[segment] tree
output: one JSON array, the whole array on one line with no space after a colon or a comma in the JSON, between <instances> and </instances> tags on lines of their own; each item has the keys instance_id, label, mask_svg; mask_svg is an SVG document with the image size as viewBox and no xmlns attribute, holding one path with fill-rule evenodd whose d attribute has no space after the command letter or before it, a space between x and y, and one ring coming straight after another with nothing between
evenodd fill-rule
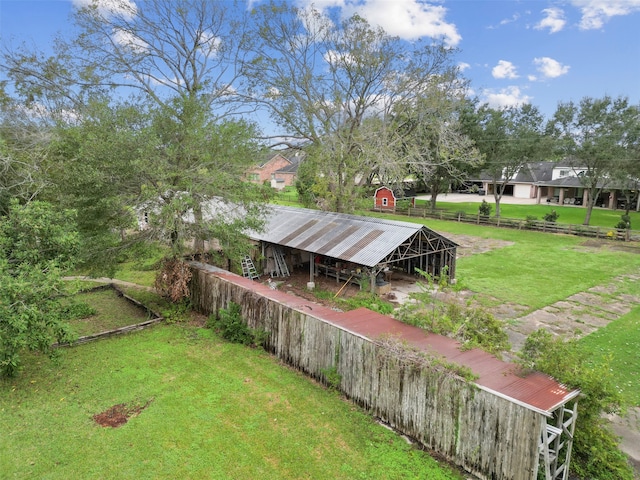
<instances>
[{"instance_id":1,"label":"tree","mask_svg":"<svg viewBox=\"0 0 640 480\"><path fill-rule=\"evenodd\" d=\"M10 204L8 216L0 217L0 375L16 375L20 364L20 352L24 349L50 353L54 342L68 341L73 337L58 299L63 291L62 287L61 272L71 268L78 248L78 237L75 231L74 213L70 211L61 211L49 204L36 201L22 206L15 199Z\"/></svg>"},{"instance_id":2,"label":"tree","mask_svg":"<svg viewBox=\"0 0 640 480\"><path fill-rule=\"evenodd\" d=\"M58 39L54 57L46 58L19 50L6 54L4 61L17 89L26 98L58 102L57 113L64 108L74 113L71 117L54 116L61 128L59 172L68 166L79 166L82 177L73 185L68 199L97 204L101 214L93 220L113 219L110 227L122 228L131 225L131 215L146 212L150 220L145 237L168 241L175 257L185 252L191 239L196 240L196 251L203 248L205 239L220 235L220 245L236 246L245 228L259 226L265 192L240 180L246 169L253 164L257 148L255 126L236 117L240 112L235 91L241 88L240 66L245 36L241 9L234 9L229 3L200 0L152 0L142 3L96 1L76 12L74 18L80 34L70 41ZM102 230L113 235L114 228ZM91 189L95 180L100 188ZM215 204L217 212L210 211Z\"/></svg>"},{"instance_id":3,"label":"tree","mask_svg":"<svg viewBox=\"0 0 640 480\"><path fill-rule=\"evenodd\" d=\"M500 217L500 203L506 187L526 164L531 161L543 159L547 153L547 143L544 139L544 129L543 118L536 106L526 104L498 109L494 109L485 104L476 109L466 109L463 118L464 131L473 139L484 160L484 171L490 176L496 208L495 216Z\"/></svg>"},{"instance_id":4,"label":"tree","mask_svg":"<svg viewBox=\"0 0 640 480\"><path fill-rule=\"evenodd\" d=\"M560 103L553 117L547 127L548 132L555 140L558 154L566 158L576 173L587 193L586 211L584 225L589 225L592 210L602 191L611 185L617 173L628 160L630 151L637 148L638 137L637 132L640 121L640 107L631 105L626 97L613 98L606 96L600 99L585 97L577 104L573 102Z\"/></svg>"},{"instance_id":5,"label":"tree","mask_svg":"<svg viewBox=\"0 0 640 480\"><path fill-rule=\"evenodd\" d=\"M284 129L283 135L289 145L310 147L318 169L318 189L326 198L327 208L337 211L352 210L359 188L372 174L401 161L388 154L390 148L378 149L370 146L390 146L398 140L396 132L386 128L393 106L403 102L408 105L410 99L425 90L425 85L437 81L439 75L456 68L452 62L453 50L440 45L407 44L370 25L362 18L356 15L340 21L330 17L313 8L298 8L282 3L268 3L253 10L254 21L259 27L251 61L246 66L246 72L251 79L252 99L268 111L276 124Z\"/></svg>"},{"instance_id":6,"label":"tree","mask_svg":"<svg viewBox=\"0 0 640 480\"><path fill-rule=\"evenodd\" d=\"M448 82L449 90L443 90L444 80L418 98L413 108L405 110L401 131L406 131L403 140L404 157L407 158L409 172L418 179L424 182L430 195L430 211L435 211L438 194L448 192L451 185L463 182L468 172L479 165L481 157L470 138L463 133L459 118L460 108L465 102L462 93L461 83L457 75Z\"/></svg>"},{"instance_id":7,"label":"tree","mask_svg":"<svg viewBox=\"0 0 640 480\"><path fill-rule=\"evenodd\" d=\"M46 167L46 161L50 152L51 128L36 121L30 116L26 115L23 107L8 96L0 84L0 215L8 214L10 199L15 198L27 202L37 197L40 192L47 186Z\"/></svg>"}]
</instances>

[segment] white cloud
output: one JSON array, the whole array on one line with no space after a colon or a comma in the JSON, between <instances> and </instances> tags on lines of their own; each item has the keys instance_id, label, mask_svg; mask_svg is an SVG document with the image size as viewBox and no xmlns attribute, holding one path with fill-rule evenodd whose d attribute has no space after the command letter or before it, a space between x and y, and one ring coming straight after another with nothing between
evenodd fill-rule
<instances>
[{"instance_id":1,"label":"white cloud","mask_svg":"<svg viewBox=\"0 0 640 480\"><path fill-rule=\"evenodd\" d=\"M533 63L537 66L537 70L546 78L556 78L563 75L567 74L570 68L569 66L563 65L559 62L549 57L541 57L537 58L534 58Z\"/></svg>"},{"instance_id":2,"label":"white cloud","mask_svg":"<svg viewBox=\"0 0 640 480\"><path fill-rule=\"evenodd\" d=\"M483 92L483 97L490 107L498 109L500 108L525 104L531 102L532 98L522 93L519 87L513 86L509 86L509 87L502 89L497 92L488 89Z\"/></svg>"},{"instance_id":3,"label":"white cloud","mask_svg":"<svg viewBox=\"0 0 640 480\"><path fill-rule=\"evenodd\" d=\"M595 29L601 28L611 17L628 15L640 11L640 0L571 0L572 5L580 9L582 13L582 18L580 24L580 28L584 30Z\"/></svg>"},{"instance_id":4,"label":"white cloud","mask_svg":"<svg viewBox=\"0 0 640 480\"><path fill-rule=\"evenodd\" d=\"M508 18L501 20L499 24L502 26L503 25L505 25L516 22L517 21L520 19L520 14L516 13L510 18Z\"/></svg>"},{"instance_id":5,"label":"white cloud","mask_svg":"<svg viewBox=\"0 0 640 480\"><path fill-rule=\"evenodd\" d=\"M380 26L388 33L406 40L414 40L424 37L442 39L448 46L456 46L462 39L455 25L445 20L447 9L440 5L436 5L419 0L319 0L299 0L299 4L306 6L311 5L320 10L332 7L340 7L342 16L349 17L357 13L373 25Z\"/></svg>"},{"instance_id":6,"label":"white cloud","mask_svg":"<svg viewBox=\"0 0 640 480\"><path fill-rule=\"evenodd\" d=\"M506 78L509 79L513 79L518 78L516 67L510 62L504 60L500 60L496 66L492 70L492 74L494 78L498 79L502 79Z\"/></svg>"},{"instance_id":7,"label":"white cloud","mask_svg":"<svg viewBox=\"0 0 640 480\"><path fill-rule=\"evenodd\" d=\"M137 14L137 7L134 1L130 0L72 0L72 4L78 9L93 6L97 6L97 12L100 16L105 18L117 16L127 20L134 18Z\"/></svg>"},{"instance_id":8,"label":"white cloud","mask_svg":"<svg viewBox=\"0 0 640 480\"><path fill-rule=\"evenodd\" d=\"M114 42L128 49L134 53L143 53L148 50L148 44L141 39L135 35L131 31L120 29L116 29L112 35Z\"/></svg>"},{"instance_id":9,"label":"white cloud","mask_svg":"<svg viewBox=\"0 0 640 480\"><path fill-rule=\"evenodd\" d=\"M458 65L459 71L462 72L463 72L471 68L471 65L469 63L463 62L459 62Z\"/></svg>"},{"instance_id":10,"label":"white cloud","mask_svg":"<svg viewBox=\"0 0 640 480\"><path fill-rule=\"evenodd\" d=\"M541 30L548 28L550 33L556 33L562 30L566 23L563 10L553 7L542 10L542 13L546 16L533 28Z\"/></svg>"}]
</instances>

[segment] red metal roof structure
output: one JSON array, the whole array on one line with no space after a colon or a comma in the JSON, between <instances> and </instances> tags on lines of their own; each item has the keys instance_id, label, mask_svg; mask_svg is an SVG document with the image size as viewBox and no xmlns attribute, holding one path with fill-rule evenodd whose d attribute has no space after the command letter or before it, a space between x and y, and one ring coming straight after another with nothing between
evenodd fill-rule
<instances>
[{"instance_id":1,"label":"red metal roof structure","mask_svg":"<svg viewBox=\"0 0 640 480\"><path fill-rule=\"evenodd\" d=\"M429 333L422 329L405 324L388 316L377 313L365 308L361 308L346 312L340 312L293 295L273 289L252 280L212 267L215 274L228 281L244 287L292 308L337 326L349 332L374 341L385 335L391 335L428 354L442 357L449 362L467 367L478 377L475 382L478 387L513 402L548 416L561 405L565 404L579 395L579 390L569 388L547 375L538 372L524 373L517 365L503 361L480 349L462 350L459 342L444 336Z\"/></svg>"}]
</instances>

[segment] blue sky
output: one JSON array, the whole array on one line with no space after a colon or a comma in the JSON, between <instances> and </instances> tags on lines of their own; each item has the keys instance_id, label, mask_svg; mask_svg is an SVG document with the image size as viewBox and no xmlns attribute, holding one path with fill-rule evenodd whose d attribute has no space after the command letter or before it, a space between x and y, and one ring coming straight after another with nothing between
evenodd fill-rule
<instances>
[{"instance_id":1,"label":"blue sky","mask_svg":"<svg viewBox=\"0 0 640 480\"><path fill-rule=\"evenodd\" d=\"M640 102L640 0L446 0L436 1L402 0L296 0L299 5L314 3L316 7L339 9L342 15L357 13L395 35L411 40L421 37L439 38L461 50L457 57L465 76L471 80L472 93L495 107L525 102L538 106L545 115L551 116L560 101L579 100L585 96L628 96L634 104ZM71 27L68 17L75 5L88 0L0 0L0 36L3 43L9 41L13 44L23 41L47 50L55 33L68 31Z\"/></svg>"}]
</instances>

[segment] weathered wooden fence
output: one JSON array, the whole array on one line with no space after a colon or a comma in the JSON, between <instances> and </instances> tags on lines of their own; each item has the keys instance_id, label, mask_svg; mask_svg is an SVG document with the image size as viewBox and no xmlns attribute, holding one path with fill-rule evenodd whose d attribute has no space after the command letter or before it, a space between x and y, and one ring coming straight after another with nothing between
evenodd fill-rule
<instances>
[{"instance_id":1,"label":"weathered wooden fence","mask_svg":"<svg viewBox=\"0 0 640 480\"><path fill-rule=\"evenodd\" d=\"M406 215L412 217L431 218L435 219L499 227L555 233L597 238L627 241L640 241L640 231L625 229L608 228L596 226L590 226L533 220L514 219L510 218L485 216L478 214L470 214L440 210L432 213L429 209L409 207L408 209L394 211L398 215Z\"/></svg>"},{"instance_id":2,"label":"weathered wooden fence","mask_svg":"<svg viewBox=\"0 0 640 480\"><path fill-rule=\"evenodd\" d=\"M206 265L194 263L191 290L193 307L205 314L215 314L233 302L241 306L243 317L250 327L265 330L269 334L265 347L279 358L315 378L326 381L326 373L334 368L341 377L340 388L344 394L376 417L482 479L535 480L538 471L540 430L544 428L544 417L541 413L506 399L442 369L410 361L393 353L380 342L352 332L330 322L331 310L324 307L295 304L301 300L280 292L275 292L256 282L247 284L248 280Z\"/></svg>"}]
</instances>

